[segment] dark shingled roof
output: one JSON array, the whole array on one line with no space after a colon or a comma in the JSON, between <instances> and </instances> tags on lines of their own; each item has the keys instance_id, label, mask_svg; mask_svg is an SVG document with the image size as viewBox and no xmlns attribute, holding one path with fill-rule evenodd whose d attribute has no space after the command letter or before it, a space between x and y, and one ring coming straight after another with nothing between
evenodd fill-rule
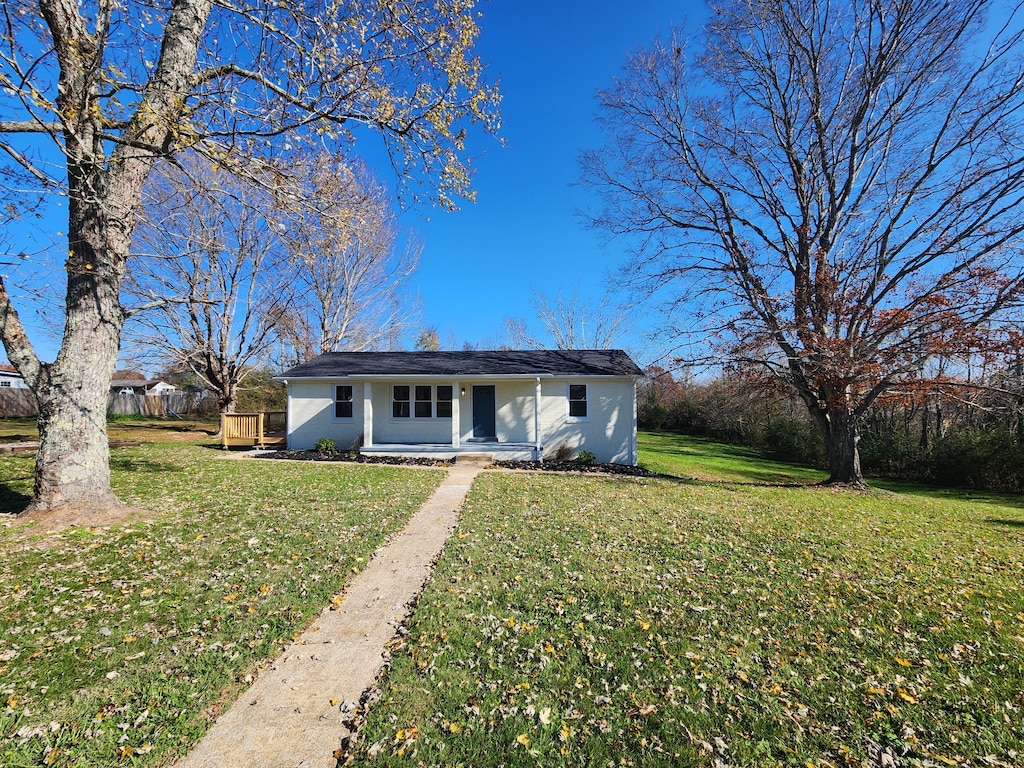
<instances>
[{"instance_id":1,"label":"dark shingled roof","mask_svg":"<svg viewBox=\"0 0 1024 768\"><path fill-rule=\"evenodd\" d=\"M432 376L447 377L470 376L640 376L641 370L623 350L515 350L509 351L372 352L344 352L326 353L290 369L279 375L283 379L373 376Z\"/></svg>"}]
</instances>

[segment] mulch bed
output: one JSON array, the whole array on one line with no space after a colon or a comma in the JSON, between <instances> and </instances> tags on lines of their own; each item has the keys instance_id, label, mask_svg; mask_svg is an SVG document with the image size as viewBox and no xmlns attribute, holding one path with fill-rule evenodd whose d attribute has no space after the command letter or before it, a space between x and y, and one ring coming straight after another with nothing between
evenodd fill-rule
<instances>
[{"instance_id":1,"label":"mulch bed","mask_svg":"<svg viewBox=\"0 0 1024 768\"><path fill-rule=\"evenodd\" d=\"M431 466L452 466L453 460L412 457L398 457L360 454L356 452L328 452L312 450L301 451L279 451L257 454L255 458L266 459L280 459L300 461L335 462L346 462L372 464ZM590 463L569 460L540 462L532 461L495 461L492 466L505 469L535 471L577 473L593 473L642 477L657 477L659 474L640 467L617 464Z\"/></svg>"},{"instance_id":2,"label":"mulch bed","mask_svg":"<svg viewBox=\"0 0 1024 768\"><path fill-rule=\"evenodd\" d=\"M345 462L369 464L383 464L403 466L451 466L452 460L425 458L368 455L352 452L330 452L311 450L301 451L279 451L256 454L257 459L280 459L298 461L337 462Z\"/></svg>"},{"instance_id":3,"label":"mulch bed","mask_svg":"<svg viewBox=\"0 0 1024 768\"><path fill-rule=\"evenodd\" d=\"M594 473L643 477L659 477L659 474L638 466L604 463L587 463L570 460L565 461L547 461L543 462L531 461L497 461L493 463L495 467L517 470L532 470L550 472Z\"/></svg>"}]
</instances>

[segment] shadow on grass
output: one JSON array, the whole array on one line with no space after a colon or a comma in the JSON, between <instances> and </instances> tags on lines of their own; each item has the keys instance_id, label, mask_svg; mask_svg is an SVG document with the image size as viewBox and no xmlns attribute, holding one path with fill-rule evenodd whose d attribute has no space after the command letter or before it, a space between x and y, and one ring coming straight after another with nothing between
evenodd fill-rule
<instances>
[{"instance_id":1,"label":"shadow on grass","mask_svg":"<svg viewBox=\"0 0 1024 768\"><path fill-rule=\"evenodd\" d=\"M913 495L940 500L951 500L980 505L990 505L1024 510L1024 496L1018 494L983 491L973 489L953 488L937 486L930 486L912 482L893 480L886 478L868 478L868 482L871 487L902 494ZM1003 519L1008 525L1011 521ZM994 518L985 522L993 522Z\"/></svg>"},{"instance_id":2,"label":"shadow on grass","mask_svg":"<svg viewBox=\"0 0 1024 768\"><path fill-rule=\"evenodd\" d=\"M1014 528L1024 528L1024 520L1016 519L994 518L985 518L984 522L985 522L991 525Z\"/></svg>"},{"instance_id":3,"label":"shadow on grass","mask_svg":"<svg viewBox=\"0 0 1024 768\"><path fill-rule=\"evenodd\" d=\"M775 487L809 487L821 483L827 474L815 468L780 461L753 448L716 442L710 439L664 432L647 432L640 435L639 444L642 464L657 472L670 476L692 478L699 482L721 485L751 485Z\"/></svg>"},{"instance_id":4,"label":"shadow on grass","mask_svg":"<svg viewBox=\"0 0 1024 768\"><path fill-rule=\"evenodd\" d=\"M2 483L0 486L0 514L7 514L16 515L24 511L28 506L32 499L31 495L27 495L11 488L8 484ZM31 476L26 478L15 478L19 480L32 480Z\"/></svg>"},{"instance_id":5,"label":"shadow on grass","mask_svg":"<svg viewBox=\"0 0 1024 768\"><path fill-rule=\"evenodd\" d=\"M183 471L179 465L167 462L159 462L146 459L142 459L127 457L119 457L111 456L110 461L110 466L111 470L136 472L140 471L158 473L179 473Z\"/></svg>"}]
</instances>

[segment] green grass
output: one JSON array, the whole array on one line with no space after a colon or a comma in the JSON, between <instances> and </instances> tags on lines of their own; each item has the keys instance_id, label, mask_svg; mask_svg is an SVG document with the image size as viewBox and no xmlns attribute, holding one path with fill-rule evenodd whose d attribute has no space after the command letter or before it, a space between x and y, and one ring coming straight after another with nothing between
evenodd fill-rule
<instances>
[{"instance_id":1,"label":"green grass","mask_svg":"<svg viewBox=\"0 0 1024 768\"><path fill-rule=\"evenodd\" d=\"M642 463L679 479L488 473L475 483L456 530L400 642L379 702L370 710L352 764L415 766L664 766L1024 766L1024 509L1020 498L891 485L861 494L794 485L823 479L823 474L773 462L745 450L669 435L641 435ZM106 530L76 529L48 538L8 516L0 541L0 765L17 766L167 766L203 734L210 721L343 585L347 576L426 498L440 473L378 466L235 461L194 444L161 442L179 436L155 423L146 433L157 441L112 452L114 481L121 499L157 512L152 521ZM1 506L18 510L31 490L32 457L3 455L0 459Z\"/></svg>"},{"instance_id":2,"label":"green grass","mask_svg":"<svg viewBox=\"0 0 1024 768\"><path fill-rule=\"evenodd\" d=\"M108 419L107 426L108 437L115 440L162 441L175 434L192 439L204 434L210 443L216 442L211 437L219 431L219 417L187 417L179 419L141 416L113 416ZM38 439L38 431L36 418L2 418L0 422L0 443L18 441L34 441Z\"/></svg>"},{"instance_id":3,"label":"green grass","mask_svg":"<svg viewBox=\"0 0 1024 768\"><path fill-rule=\"evenodd\" d=\"M156 443L114 451L111 459L115 488L123 501L154 511L153 520L106 530L73 529L49 538L7 515L0 542L0 766L47 766L167 765L200 738L213 716L241 691L256 670L270 659L343 587L346 579L426 498L441 478L440 472L367 465L333 465L225 459L222 453L195 445ZM31 492L33 456L0 456L0 481L7 490L0 502L14 508Z\"/></svg>"},{"instance_id":4,"label":"green grass","mask_svg":"<svg viewBox=\"0 0 1024 768\"><path fill-rule=\"evenodd\" d=\"M1017 498L929 493L925 490L852 492L781 485L806 476L797 468L744 461L737 451L721 460L707 443L644 435L643 462L687 476L717 477L717 482L512 474L484 474L474 486L458 526L394 656L381 699L369 712L352 765L592 766L632 765L739 766L1024 766L1024 513Z\"/></svg>"},{"instance_id":5,"label":"green grass","mask_svg":"<svg viewBox=\"0 0 1024 768\"><path fill-rule=\"evenodd\" d=\"M715 481L784 484L812 484L827 479L828 473L820 470L773 460L755 449L742 446L729 445L706 439L669 433L641 433L638 446L639 464L653 471L681 477Z\"/></svg>"}]
</instances>

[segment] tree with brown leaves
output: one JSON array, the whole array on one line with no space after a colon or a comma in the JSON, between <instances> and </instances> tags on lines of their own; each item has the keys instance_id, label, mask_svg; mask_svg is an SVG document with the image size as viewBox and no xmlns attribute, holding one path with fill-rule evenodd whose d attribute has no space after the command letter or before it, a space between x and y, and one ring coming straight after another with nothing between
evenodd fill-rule
<instances>
[{"instance_id":1,"label":"tree with brown leaves","mask_svg":"<svg viewBox=\"0 0 1024 768\"><path fill-rule=\"evenodd\" d=\"M967 355L998 343L1002 315L1020 304L1024 287L1024 46L1019 9L1007 19L996 19L997 5L986 0L863 0L726 0L710 5L711 17L694 52L680 30L629 58L624 75L600 97L608 148L584 156L584 174L602 193L607 204L596 222L639 243L628 272L638 287L665 298L673 328L716 340L718 359L756 363L793 387L805 403L827 446L832 483L863 485L857 445L860 418L879 395L922 374L933 356Z\"/></svg>"}]
</instances>

